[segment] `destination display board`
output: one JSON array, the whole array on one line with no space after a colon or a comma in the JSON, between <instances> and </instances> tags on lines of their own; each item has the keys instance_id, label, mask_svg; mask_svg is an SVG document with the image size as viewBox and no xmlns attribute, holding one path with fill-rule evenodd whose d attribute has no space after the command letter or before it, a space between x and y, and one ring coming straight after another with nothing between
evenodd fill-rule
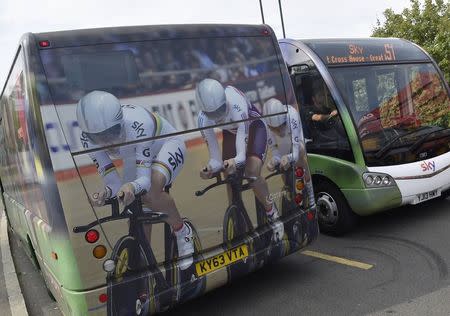
<instances>
[{"instance_id":1,"label":"destination display board","mask_svg":"<svg viewBox=\"0 0 450 316\"><path fill-rule=\"evenodd\" d=\"M428 56L416 46L406 41L398 39L380 39L372 38L370 39L351 39L307 40L303 41L321 58L324 63L330 66L334 65L368 63L374 64L408 61L429 61Z\"/></svg>"}]
</instances>

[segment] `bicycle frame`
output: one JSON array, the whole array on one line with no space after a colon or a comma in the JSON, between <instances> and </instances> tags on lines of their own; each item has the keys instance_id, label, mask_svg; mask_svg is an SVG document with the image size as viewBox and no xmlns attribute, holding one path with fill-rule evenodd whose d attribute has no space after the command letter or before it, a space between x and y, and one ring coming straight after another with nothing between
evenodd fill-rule
<instances>
[{"instance_id":1,"label":"bicycle frame","mask_svg":"<svg viewBox=\"0 0 450 316\"><path fill-rule=\"evenodd\" d=\"M166 279L157 265L157 262L150 244L147 241L143 228L143 224L146 223L154 224L165 223L168 214L157 212L150 212L144 213L142 207L141 195L136 195L135 200L129 205L124 207L124 209L120 214L119 209L119 203L117 197L105 200L105 205L111 205L112 209L112 215L107 217L101 218L84 226L73 227L74 233L79 233L86 232L94 226L107 222L125 219L129 219L129 228L128 235L136 239L139 243L141 245L149 264L146 268L146 273L154 277L158 287L158 292L165 296L158 299L164 302L169 301L171 306L173 302L168 297L173 296L173 293L168 292L167 290L172 289L171 285L167 283ZM113 276L113 272L108 272L107 279L108 287L112 286Z\"/></svg>"}]
</instances>

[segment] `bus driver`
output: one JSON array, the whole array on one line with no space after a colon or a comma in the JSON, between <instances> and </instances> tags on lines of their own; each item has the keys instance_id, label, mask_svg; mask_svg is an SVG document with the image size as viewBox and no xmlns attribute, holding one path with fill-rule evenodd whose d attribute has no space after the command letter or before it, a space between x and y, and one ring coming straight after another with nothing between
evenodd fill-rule
<instances>
[{"instance_id":1,"label":"bus driver","mask_svg":"<svg viewBox=\"0 0 450 316\"><path fill-rule=\"evenodd\" d=\"M89 154L102 178L105 185L104 190L93 194L92 201L95 206L103 206L105 199L117 196L123 196L122 200L125 205L130 204L138 193L145 192L141 200L153 211L167 213L167 222L171 227L177 241L178 257L190 256L180 261L180 269L187 269L192 263L193 259L191 255L194 251L192 228L187 222L183 221L172 197L164 189L173 182L181 170L185 161L186 147L182 138L178 136L135 143L93 152ZM85 149L136 141L142 139L173 133L177 130L167 121L156 113L152 113L140 106L128 105L123 106L115 96L109 93L101 91L93 91L82 97L78 102L76 112L79 125L82 131L81 143ZM117 157L122 159L124 163L123 174L123 183L110 157ZM144 224L144 230L149 243L151 234L151 224Z\"/></svg>"}]
</instances>

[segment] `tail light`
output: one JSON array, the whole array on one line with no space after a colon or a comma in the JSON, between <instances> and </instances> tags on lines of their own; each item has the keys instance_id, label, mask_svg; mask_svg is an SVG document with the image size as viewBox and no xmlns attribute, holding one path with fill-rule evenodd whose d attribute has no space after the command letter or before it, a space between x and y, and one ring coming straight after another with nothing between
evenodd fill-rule
<instances>
[{"instance_id":1,"label":"tail light","mask_svg":"<svg viewBox=\"0 0 450 316\"><path fill-rule=\"evenodd\" d=\"M39 46L45 48L50 46L50 42L47 40L42 40L44 41L39 41Z\"/></svg>"},{"instance_id":2,"label":"tail light","mask_svg":"<svg viewBox=\"0 0 450 316\"><path fill-rule=\"evenodd\" d=\"M103 293L99 295L99 301L102 303L106 303L108 299L108 298L107 294Z\"/></svg>"},{"instance_id":3,"label":"tail light","mask_svg":"<svg viewBox=\"0 0 450 316\"><path fill-rule=\"evenodd\" d=\"M97 230L90 230L86 232L85 236L85 240L89 243L93 243L97 242L99 238L99 234Z\"/></svg>"},{"instance_id":4,"label":"tail light","mask_svg":"<svg viewBox=\"0 0 450 316\"><path fill-rule=\"evenodd\" d=\"M93 256L98 259L100 259L104 257L106 255L107 251L106 247L103 245L97 245L93 250Z\"/></svg>"},{"instance_id":5,"label":"tail light","mask_svg":"<svg viewBox=\"0 0 450 316\"><path fill-rule=\"evenodd\" d=\"M296 185L296 189L299 190L303 190L305 186L302 180L297 180Z\"/></svg>"},{"instance_id":6,"label":"tail light","mask_svg":"<svg viewBox=\"0 0 450 316\"><path fill-rule=\"evenodd\" d=\"M298 167L297 169L296 167L295 173L296 177L300 178L303 177L304 173L304 169L300 167Z\"/></svg>"},{"instance_id":7,"label":"tail light","mask_svg":"<svg viewBox=\"0 0 450 316\"><path fill-rule=\"evenodd\" d=\"M298 195L297 193L294 199L296 204L300 204L303 200L303 198L302 194L299 193Z\"/></svg>"},{"instance_id":8,"label":"tail light","mask_svg":"<svg viewBox=\"0 0 450 316\"><path fill-rule=\"evenodd\" d=\"M315 216L314 211L310 210L307 212L307 219L311 221L312 220L313 220Z\"/></svg>"}]
</instances>

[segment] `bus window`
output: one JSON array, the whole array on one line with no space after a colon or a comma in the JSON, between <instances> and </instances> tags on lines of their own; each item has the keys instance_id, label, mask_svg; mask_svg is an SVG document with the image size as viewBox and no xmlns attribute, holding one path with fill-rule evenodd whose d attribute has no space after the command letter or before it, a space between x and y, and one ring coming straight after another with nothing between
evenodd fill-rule
<instances>
[{"instance_id":1,"label":"bus window","mask_svg":"<svg viewBox=\"0 0 450 316\"><path fill-rule=\"evenodd\" d=\"M377 152L399 135L414 129L423 128L427 126L435 128L449 128L449 101L440 79L431 64L377 66L370 66L354 68L338 69L330 69L342 94L351 111L358 128L358 134L362 141L363 148L369 165L376 165L385 164L384 158L396 163L412 162L416 159L415 155L404 155L397 151L397 155L391 156L387 153L381 157ZM412 134L411 137L403 138L404 142L413 144L419 135ZM351 94L345 86L350 83L353 89ZM408 146L403 148L408 151Z\"/></svg>"},{"instance_id":2,"label":"bus window","mask_svg":"<svg viewBox=\"0 0 450 316\"><path fill-rule=\"evenodd\" d=\"M298 53L302 58L303 65L296 65L290 68L291 77L299 105L301 118L303 122L303 126L305 138L308 139L307 148L307 152L328 155L349 161L354 161L352 152L334 100L329 90L321 76L310 59L300 50Z\"/></svg>"}]
</instances>

